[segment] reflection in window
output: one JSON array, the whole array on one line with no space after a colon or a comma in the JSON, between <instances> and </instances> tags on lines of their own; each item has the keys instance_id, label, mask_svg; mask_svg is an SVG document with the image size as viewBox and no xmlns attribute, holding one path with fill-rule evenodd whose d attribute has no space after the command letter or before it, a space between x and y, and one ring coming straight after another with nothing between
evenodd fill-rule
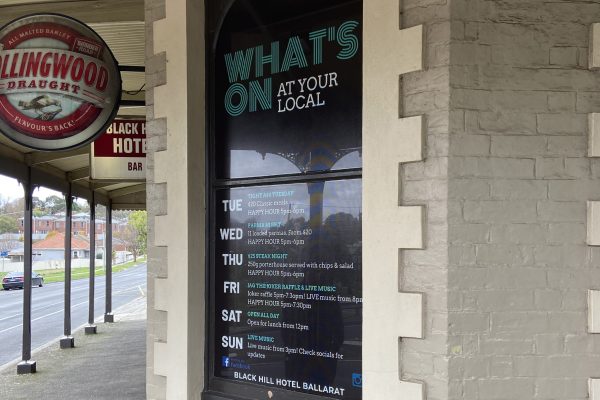
<instances>
[{"instance_id":1,"label":"reflection in window","mask_svg":"<svg viewBox=\"0 0 600 400\"><path fill-rule=\"evenodd\" d=\"M300 172L296 166L289 160L277 154L267 153L262 155L256 151L250 150L231 150L231 175L240 177L259 176L263 174L265 169L275 171L281 174L294 174Z\"/></svg>"},{"instance_id":2,"label":"reflection in window","mask_svg":"<svg viewBox=\"0 0 600 400\"><path fill-rule=\"evenodd\" d=\"M332 170L339 170L355 168L358 166L362 165L362 152L357 150L358 151L353 151L346 154L335 162L331 169Z\"/></svg>"}]
</instances>

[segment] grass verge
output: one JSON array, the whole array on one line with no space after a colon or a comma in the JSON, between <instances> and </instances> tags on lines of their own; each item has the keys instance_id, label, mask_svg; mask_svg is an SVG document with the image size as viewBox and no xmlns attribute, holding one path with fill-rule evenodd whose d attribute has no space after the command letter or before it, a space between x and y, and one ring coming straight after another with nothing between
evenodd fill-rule
<instances>
[{"instance_id":1,"label":"grass verge","mask_svg":"<svg viewBox=\"0 0 600 400\"><path fill-rule=\"evenodd\" d=\"M34 271L44 276L44 283L63 282L64 280L64 270L50 269L52 270L40 270ZM113 265L112 269L114 274L128 269L147 261L145 256L143 257L138 257L137 261L133 262L133 261L117 265ZM83 267L85 268L78 268L72 269L72 280L87 279L89 278L89 268ZM104 276L106 271L105 271L104 267L99 267L95 269L95 276ZM0 281L8 273L4 272L0 272ZM1 285L0 290L2 290Z\"/></svg>"}]
</instances>

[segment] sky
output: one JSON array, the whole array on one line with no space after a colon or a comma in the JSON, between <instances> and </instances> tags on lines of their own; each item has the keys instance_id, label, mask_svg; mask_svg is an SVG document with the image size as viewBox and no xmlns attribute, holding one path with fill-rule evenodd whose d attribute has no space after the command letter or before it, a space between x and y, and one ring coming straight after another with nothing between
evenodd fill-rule
<instances>
[{"instance_id":1,"label":"sky","mask_svg":"<svg viewBox=\"0 0 600 400\"><path fill-rule=\"evenodd\" d=\"M12 200L18 198L23 197L23 189L15 179L0 175L0 197L4 199L8 199ZM56 192L46 188L41 187L34 192L34 196L44 199L51 195L61 195Z\"/></svg>"}]
</instances>

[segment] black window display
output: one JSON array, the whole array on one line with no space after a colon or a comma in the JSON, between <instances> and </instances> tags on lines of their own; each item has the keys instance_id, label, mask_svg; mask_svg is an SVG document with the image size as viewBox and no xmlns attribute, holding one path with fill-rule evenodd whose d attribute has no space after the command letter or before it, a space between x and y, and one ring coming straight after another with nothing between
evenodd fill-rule
<instances>
[{"instance_id":1,"label":"black window display","mask_svg":"<svg viewBox=\"0 0 600 400\"><path fill-rule=\"evenodd\" d=\"M213 44L210 73L211 186L210 213L210 303L209 350L210 358L208 399L230 395L239 398L276 398L291 399L328 398L358 400L362 398L361 346L362 338L361 144L362 62L361 47L362 1L303 0L240 0L227 2L209 2L210 31Z\"/></svg>"},{"instance_id":2,"label":"black window display","mask_svg":"<svg viewBox=\"0 0 600 400\"><path fill-rule=\"evenodd\" d=\"M360 399L362 294L361 289L361 180L337 180L218 190L216 197L217 208L215 262L215 337L218 343L215 350L215 376L346 399Z\"/></svg>"},{"instance_id":3,"label":"black window display","mask_svg":"<svg viewBox=\"0 0 600 400\"><path fill-rule=\"evenodd\" d=\"M361 151L362 57L360 48L362 3L354 1L241 0L234 3L223 21L216 45L214 61L216 155L220 161L216 167L216 178L239 178L361 168Z\"/></svg>"}]
</instances>

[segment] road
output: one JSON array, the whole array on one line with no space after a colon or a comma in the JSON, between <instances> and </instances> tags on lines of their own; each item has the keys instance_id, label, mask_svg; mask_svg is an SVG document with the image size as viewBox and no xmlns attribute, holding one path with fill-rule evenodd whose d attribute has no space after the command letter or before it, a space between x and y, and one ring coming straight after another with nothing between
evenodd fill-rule
<instances>
[{"instance_id":1,"label":"road","mask_svg":"<svg viewBox=\"0 0 600 400\"><path fill-rule=\"evenodd\" d=\"M43 288L34 287L32 293L32 349L35 349L63 335L64 317L64 282L45 284ZM0 291L0 366L21 357L23 290L12 291ZM146 292L146 264L143 264L113 275L113 310L137 298ZM88 279L72 281L72 287L71 312L73 329L87 323L88 315ZM105 309L105 276L95 278L95 317L103 316Z\"/></svg>"}]
</instances>

